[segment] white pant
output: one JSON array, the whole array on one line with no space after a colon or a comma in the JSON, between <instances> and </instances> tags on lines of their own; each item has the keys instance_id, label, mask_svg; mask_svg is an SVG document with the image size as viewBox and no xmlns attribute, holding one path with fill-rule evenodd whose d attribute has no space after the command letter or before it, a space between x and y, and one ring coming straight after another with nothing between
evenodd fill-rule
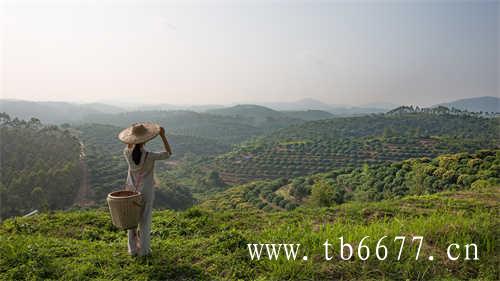
<instances>
[{"instance_id":1,"label":"white pant","mask_svg":"<svg viewBox=\"0 0 500 281\"><path fill-rule=\"evenodd\" d=\"M145 205L142 216L139 222L138 229L128 229L128 252L131 254L137 254L141 256L151 253L150 240L150 234L152 218L152 214L154 194L151 189L151 192L144 192Z\"/></svg>"}]
</instances>

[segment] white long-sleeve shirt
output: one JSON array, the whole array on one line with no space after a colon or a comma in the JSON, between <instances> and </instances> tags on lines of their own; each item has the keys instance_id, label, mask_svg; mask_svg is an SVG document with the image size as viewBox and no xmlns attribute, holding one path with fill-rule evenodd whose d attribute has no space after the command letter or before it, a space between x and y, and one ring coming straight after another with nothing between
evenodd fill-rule
<instances>
[{"instance_id":1,"label":"white long-sleeve shirt","mask_svg":"<svg viewBox=\"0 0 500 281\"><path fill-rule=\"evenodd\" d=\"M167 152L149 152L142 148L141 149L141 161L136 165L132 158L132 153L133 149L128 149L127 146L124 150L124 155L129 166L127 178L127 189L141 192L144 196L145 203L144 206L143 213L139 222L139 228L140 234L138 237L136 229L128 229L128 249L129 253L134 254L144 255L151 252L150 241L150 233L152 217L152 211L154 196L153 184L154 182L154 162L157 160L163 160L169 158L170 154ZM138 243L140 246L139 250L137 247Z\"/></svg>"},{"instance_id":2,"label":"white long-sleeve shirt","mask_svg":"<svg viewBox=\"0 0 500 281\"><path fill-rule=\"evenodd\" d=\"M128 189L132 190L136 189L144 194L147 200L147 193L151 192L153 187L154 181L154 164L156 160L164 160L170 158L170 153L165 151L163 152L153 152L145 150L142 146L141 150L142 151L140 163L136 165L132 158L132 151L134 150L127 147L124 150L124 155L129 166L128 171L126 184Z\"/></svg>"}]
</instances>

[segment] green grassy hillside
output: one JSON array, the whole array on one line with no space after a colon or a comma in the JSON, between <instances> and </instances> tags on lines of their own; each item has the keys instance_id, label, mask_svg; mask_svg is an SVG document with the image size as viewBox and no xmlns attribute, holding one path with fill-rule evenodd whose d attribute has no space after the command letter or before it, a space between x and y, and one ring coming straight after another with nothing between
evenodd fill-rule
<instances>
[{"instance_id":1,"label":"green grassy hillside","mask_svg":"<svg viewBox=\"0 0 500 281\"><path fill-rule=\"evenodd\" d=\"M183 212L155 211L153 217L152 241L153 255L146 258L132 258L126 254L126 234L112 227L108 212L102 210L47 213L27 218L8 219L0 225L0 280L122 280L126 279L143 280L289 280L459 280L498 280L499 270L498 245L499 187L407 197L402 199L372 203L352 203L330 208L299 208L293 211L268 213L255 209L245 209L221 212L213 212L201 209L192 209ZM377 242L384 235L388 236L383 243L388 249L387 259L383 261L376 260L374 253L365 261L356 258L346 261L336 258L325 262L323 244L327 239L334 244L341 236L352 244L356 244L365 236L371 236L365 242L373 252ZM288 261L283 256L277 260L250 260L247 243L301 243L297 260ZM478 245L479 260L447 260L446 255L447 246L452 243L464 244L473 243ZM416 246L409 243L403 251L400 262L396 260L400 244L393 242L395 236L407 236L407 240L417 235L425 237L418 260L415 260ZM339 248L334 245L332 255L337 256ZM303 255L310 257L306 262L301 259ZM433 261L428 260L429 255L435 257Z\"/></svg>"},{"instance_id":2,"label":"green grassy hillside","mask_svg":"<svg viewBox=\"0 0 500 281\"><path fill-rule=\"evenodd\" d=\"M386 163L416 157L433 157L445 153L470 152L482 148L495 148L500 146L498 139L498 131L500 127L500 119L487 118L458 114L418 112L393 115L375 115L314 121L281 129L261 138L246 142L234 148L233 151L219 157L214 161L213 168L219 171L225 182L238 183L259 179L288 178L322 172L336 168L353 168L368 164Z\"/></svg>"}]
</instances>

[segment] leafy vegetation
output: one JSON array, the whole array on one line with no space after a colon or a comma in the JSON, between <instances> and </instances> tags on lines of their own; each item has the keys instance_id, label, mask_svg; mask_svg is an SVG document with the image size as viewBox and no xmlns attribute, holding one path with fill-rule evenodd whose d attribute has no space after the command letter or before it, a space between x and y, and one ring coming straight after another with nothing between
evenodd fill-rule
<instances>
[{"instance_id":1,"label":"leafy vegetation","mask_svg":"<svg viewBox=\"0 0 500 281\"><path fill-rule=\"evenodd\" d=\"M87 124L76 127L85 146L85 151L86 155L85 159L89 170L89 183L92 189L92 199L98 203L102 204L108 193L121 188L126 177L127 165L123 155L124 144L118 141L116 137L122 128L116 127L111 125L91 124ZM227 146L220 144L215 141L196 137L173 135L168 134L168 138L172 145L175 149L174 154L168 163L160 161L156 165L157 172L167 170L173 168L187 154L195 153L199 156L208 156L223 152L227 150ZM155 203L157 207L179 209L191 206L195 201L188 188L171 179L167 180L163 177L159 177L163 180L157 180L158 186ZM163 148L158 139L147 143L147 148L151 150L162 150Z\"/></svg>"},{"instance_id":2,"label":"leafy vegetation","mask_svg":"<svg viewBox=\"0 0 500 281\"><path fill-rule=\"evenodd\" d=\"M136 111L127 113L111 114L98 114L92 115L83 120L87 123L93 123L108 124L121 127L126 127L135 122L152 121L163 125L168 129L171 134L200 137L210 139L217 140L226 144L234 144L263 133L264 129L252 125L247 118L214 115L214 114L199 113L190 111Z\"/></svg>"},{"instance_id":3,"label":"leafy vegetation","mask_svg":"<svg viewBox=\"0 0 500 281\"><path fill-rule=\"evenodd\" d=\"M289 180L283 178L275 180L257 181L232 188L209 199L203 203L206 207L218 210L247 208L252 206L266 211L279 210L291 210L300 205L317 206L323 207L340 204L351 201L366 202L395 199L403 196L431 194L447 190L459 190L500 185L500 150L482 150L474 154L465 153L442 155L433 159L427 158L418 158L410 159L385 165L381 164L352 169L335 169L329 172L300 177Z\"/></svg>"},{"instance_id":4,"label":"leafy vegetation","mask_svg":"<svg viewBox=\"0 0 500 281\"><path fill-rule=\"evenodd\" d=\"M147 121L151 121L163 124L175 135L194 136L210 140L216 140L225 144L235 144L272 131L276 129L283 128L295 124L300 124L307 120L314 120L330 118L334 116L327 112L316 110L283 112L277 111L266 107L255 105L238 105L233 107L214 109L210 109L203 113L184 110L170 111L154 111L156 110L126 112L114 114L93 114L86 117L83 122L90 123L110 124L121 127L129 126L132 122Z\"/></svg>"},{"instance_id":5,"label":"leafy vegetation","mask_svg":"<svg viewBox=\"0 0 500 281\"><path fill-rule=\"evenodd\" d=\"M283 177L290 178L326 171L337 168L355 168L367 164L388 163L416 157L434 157L446 153L471 152L483 148L499 148L498 131L500 118L486 118L457 113L425 111L394 114L375 115L314 121L281 129L261 138L246 142L234 148L230 153L220 156L214 162L211 168L219 171L224 181L231 183L247 182L258 179L270 179Z\"/></svg>"},{"instance_id":6,"label":"leafy vegetation","mask_svg":"<svg viewBox=\"0 0 500 281\"><path fill-rule=\"evenodd\" d=\"M213 212L198 208L181 212L167 211L154 211L152 235L152 257L134 258L126 255L126 234L113 227L107 211L61 212L49 213L27 218L14 218L6 220L0 227L0 279L9 280L31 279L84 280L96 279L107 280L123 279L146 280L252 280L333 280L497 280L499 275L498 234L499 188L495 187L467 191L439 193L434 195L412 196L401 199L371 203L350 203L328 208L299 208L293 211L268 213L252 209ZM324 241L328 240L333 244L332 255L339 254L338 238L342 236L349 243L356 244L365 236L370 236L366 244L373 250L378 239L385 235L389 237L385 240L389 255L385 261L378 261L373 254L366 262L354 257L347 262L336 258L330 261L324 260ZM258 261L249 258L247 243L301 243L298 259L289 261L282 257L277 260L262 259ZM446 247L452 243L474 243L478 245L479 261L452 261L446 258ZM390 241L400 235L407 236L422 235L424 240L419 259L415 260L416 246L408 244L402 253L401 260L397 261L399 244ZM303 255L309 255L308 261L301 260ZM428 255L434 255L434 262L427 259Z\"/></svg>"},{"instance_id":7,"label":"leafy vegetation","mask_svg":"<svg viewBox=\"0 0 500 281\"><path fill-rule=\"evenodd\" d=\"M80 145L78 139L67 130L61 129L55 126L43 126L38 119L33 118L27 122L16 118L11 120L10 116L2 113L0 117L0 165L1 169L0 184L0 219L11 216L25 214L35 209L61 209L71 205L80 185Z\"/></svg>"},{"instance_id":8,"label":"leafy vegetation","mask_svg":"<svg viewBox=\"0 0 500 281\"><path fill-rule=\"evenodd\" d=\"M208 113L151 111L88 116L88 120L108 123L113 125L92 124L45 126L36 119L23 121L0 114L1 161L0 204L3 218L13 216L0 223L0 280L119 280L123 279L146 280L494 280L499 280L498 240L500 181L499 118L482 118L486 115L439 107L431 109L401 107L386 114L305 122L299 119L324 117L324 112L301 112L302 118L295 112L279 112L256 106L237 106ZM155 121L165 126L174 151L171 161L157 163L152 239L153 255L145 258L130 257L126 252L126 234L112 226L107 209L102 207L107 193L122 187L128 169L122 154L123 145L115 138L121 128L142 120ZM325 261L323 243L337 241L341 236L356 247L364 236L370 236L365 242L373 252L378 239L387 235L388 260L380 261L373 256L365 261L358 259ZM252 261L247 249L248 243L301 243L300 254L295 262L284 259ZM446 258L446 247L452 243L478 245L479 260L453 261ZM390 241L400 235L425 237L419 260L415 260L416 245L406 247L399 262L396 257L400 245ZM69 208L86 183L91 188L87 199L93 200L90 210L50 211ZM38 208L42 213L29 217L14 217ZM152 150L162 149L160 141L154 140L146 145ZM339 245L333 243L333 254L339 254Z\"/></svg>"}]
</instances>

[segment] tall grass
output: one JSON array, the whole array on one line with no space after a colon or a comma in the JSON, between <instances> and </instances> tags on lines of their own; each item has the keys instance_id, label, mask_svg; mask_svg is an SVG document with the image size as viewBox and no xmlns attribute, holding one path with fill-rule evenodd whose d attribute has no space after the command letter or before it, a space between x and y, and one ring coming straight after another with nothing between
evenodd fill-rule
<instances>
[{"instance_id":1,"label":"tall grass","mask_svg":"<svg viewBox=\"0 0 500 281\"><path fill-rule=\"evenodd\" d=\"M397 200L365 204L359 203L346 204L333 208L299 208L291 212L267 213L255 210L243 210L216 212L195 208L183 212L155 211L153 219L152 240L153 255L145 258L133 258L126 254L126 235L112 226L108 212L103 210L46 213L28 218L15 218L4 221L0 226L0 280L88 280L94 278L104 280L130 279L141 280L381 280L499 280L499 250L498 187L476 191L450 192L428 196L415 196ZM301 243L297 260L289 261L282 257L277 260L262 259L251 261L247 249L247 243ZM463 246L473 242L478 245L479 261L464 261ZM339 238L353 246L355 257L346 261L339 258ZM370 257L364 262L357 257L357 245L364 236L371 236L363 241L370 248ZM379 261L375 255L376 243L382 236L388 236L382 242L388 249L387 260ZM451 242L461 245L459 261L450 261L446 256L446 249ZM416 243L410 244L411 236L423 236L424 240L419 259L415 261ZM394 243L394 236L407 236L401 259L397 260L400 243ZM329 253L335 257L329 261L325 261L323 244L327 239L333 246ZM309 256L307 262L302 259L303 255ZM427 259L432 254L434 261Z\"/></svg>"}]
</instances>

